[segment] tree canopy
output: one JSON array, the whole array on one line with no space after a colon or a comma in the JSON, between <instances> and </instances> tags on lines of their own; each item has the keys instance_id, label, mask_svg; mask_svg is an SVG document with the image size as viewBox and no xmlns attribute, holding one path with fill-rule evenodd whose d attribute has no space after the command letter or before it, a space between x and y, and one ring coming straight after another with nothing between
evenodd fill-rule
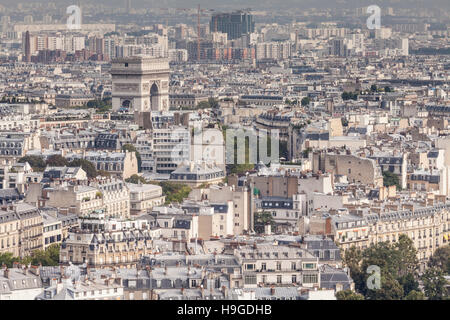
<instances>
[{"instance_id":1,"label":"tree canopy","mask_svg":"<svg viewBox=\"0 0 450 320\"><path fill-rule=\"evenodd\" d=\"M400 183L399 177L395 174L388 171L383 171L383 184L386 188L387 187L395 185L397 188L397 190L401 190L402 189Z\"/></svg>"},{"instance_id":2,"label":"tree canopy","mask_svg":"<svg viewBox=\"0 0 450 320\"><path fill-rule=\"evenodd\" d=\"M401 235L397 242L392 243L386 242L381 242L362 250L353 246L347 250L344 255L344 263L350 270L350 274L355 283L355 288L357 292L363 294L366 299L371 299L394 300L403 299L412 291L418 290L417 273L419 263L417 257L417 251L414 246L412 240L405 235ZM369 289L367 284L371 274L367 273L369 266L376 266L380 268L380 276L381 284L380 288Z\"/></svg>"},{"instance_id":3,"label":"tree canopy","mask_svg":"<svg viewBox=\"0 0 450 320\"><path fill-rule=\"evenodd\" d=\"M310 101L310 98L308 97L304 97L303 99L302 97L301 104L302 106L306 106L309 105Z\"/></svg>"},{"instance_id":4,"label":"tree canopy","mask_svg":"<svg viewBox=\"0 0 450 320\"><path fill-rule=\"evenodd\" d=\"M135 184L139 184L139 183L143 184L147 184L148 183L146 179L141 176L137 175L138 174L133 174L133 175L126 179L125 178L125 182Z\"/></svg>"},{"instance_id":5,"label":"tree canopy","mask_svg":"<svg viewBox=\"0 0 450 320\"><path fill-rule=\"evenodd\" d=\"M93 178L97 177L98 173L97 174L96 166L91 162L85 159L75 159L68 163L69 168L70 167L81 167L86 173L88 178Z\"/></svg>"},{"instance_id":6,"label":"tree canopy","mask_svg":"<svg viewBox=\"0 0 450 320\"><path fill-rule=\"evenodd\" d=\"M46 159L46 165L54 167L62 167L67 166L69 165L69 161L67 159L60 155L52 155Z\"/></svg>"},{"instance_id":7,"label":"tree canopy","mask_svg":"<svg viewBox=\"0 0 450 320\"><path fill-rule=\"evenodd\" d=\"M141 176L135 174L125 180L127 183L140 184L138 183L145 184L152 184L160 186L164 195L166 196L166 200L165 204L175 203L173 202L179 203L183 202L184 199L187 198L192 190L188 185L166 181L159 181L161 182L153 181L149 181Z\"/></svg>"},{"instance_id":8,"label":"tree canopy","mask_svg":"<svg viewBox=\"0 0 450 320\"><path fill-rule=\"evenodd\" d=\"M0 266L5 264L8 268L12 268L15 263L26 265L30 264L35 266L39 265L46 266L59 266L59 260L60 244L52 244L45 250L37 250L33 251L31 255L23 258L14 257L12 253L8 252L4 253L0 253Z\"/></svg>"},{"instance_id":9,"label":"tree canopy","mask_svg":"<svg viewBox=\"0 0 450 320\"><path fill-rule=\"evenodd\" d=\"M267 225L271 225L272 229L275 228L275 222L273 217L271 213L270 212L264 211L265 212L255 213L254 218L254 227L256 232L260 233L264 233L266 224Z\"/></svg>"},{"instance_id":10,"label":"tree canopy","mask_svg":"<svg viewBox=\"0 0 450 320\"><path fill-rule=\"evenodd\" d=\"M44 171L46 167L46 163L42 157L33 155L29 155L31 156L25 156L19 159L18 162L20 163L24 163L28 162L31 167L32 167L34 171L40 172Z\"/></svg>"},{"instance_id":11,"label":"tree canopy","mask_svg":"<svg viewBox=\"0 0 450 320\"><path fill-rule=\"evenodd\" d=\"M364 300L364 296L358 293L354 292L350 290L343 290L338 292L337 291L336 296L337 300Z\"/></svg>"},{"instance_id":12,"label":"tree canopy","mask_svg":"<svg viewBox=\"0 0 450 320\"><path fill-rule=\"evenodd\" d=\"M446 245L446 246L441 247L436 250L430 259L429 264L430 267L436 267L442 270L445 274L450 275L450 245Z\"/></svg>"},{"instance_id":13,"label":"tree canopy","mask_svg":"<svg viewBox=\"0 0 450 320\"><path fill-rule=\"evenodd\" d=\"M358 96L358 92L348 92L344 91L341 96L343 100L354 100L356 101Z\"/></svg>"},{"instance_id":14,"label":"tree canopy","mask_svg":"<svg viewBox=\"0 0 450 320\"><path fill-rule=\"evenodd\" d=\"M421 278L422 280L426 297L431 300L445 300L449 299L449 295L447 287L447 281L444 277L444 273L441 268L436 267L432 267L427 269Z\"/></svg>"}]
</instances>

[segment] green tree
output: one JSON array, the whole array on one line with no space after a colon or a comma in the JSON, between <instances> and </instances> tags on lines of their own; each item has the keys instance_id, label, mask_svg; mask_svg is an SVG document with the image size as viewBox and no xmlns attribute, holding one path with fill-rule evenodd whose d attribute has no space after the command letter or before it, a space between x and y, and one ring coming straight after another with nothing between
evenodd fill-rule
<instances>
[{"instance_id":1,"label":"green tree","mask_svg":"<svg viewBox=\"0 0 450 320\"><path fill-rule=\"evenodd\" d=\"M259 233L264 233L265 227L267 225L271 225L272 229L275 228L275 222L273 217L271 213L265 211L260 213L255 213L254 218L254 223L255 231Z\"/></svg>"},{"instance_id":2,"label":"green tree","mask_svg":"<svg viewBox=\"0 0 450 320\"><path fill-rule=\"evenodd\" d=\"M362 266L361 266L363 258L363 253L361 249L360 249L353 246L347 249L343 255L343 261L346 266L350 269L350 275L354 282L356 290L364 294L366 288L365 275L362 270Z\"/></svg>"},{"instance_id":3,"label":"green tree","mask_svg":"<svg viewBox=\"0 0 450 320\"><path fill-rule=\"evenodd\" d=\"M166 204L174 203L179 203L183 202L184 199L187 198L192 190L189 186L182 184L164 181L159 183L159 184L162 188L163 193L166 197Z\"/></svg>"},{"instance_id":4,"label":"green tree","mask_svg":"<svg viewBox=\"0 0 450 320\"><path fill-rule=\"evenodd\" d=\"M447 282L441 269L436 267L431 267L426 270L422 276L422 279L424 287L424 291L427 298L431 300L443 300L448 298L448 294L446 286Z\"/></svg>"},{"instance_id":5,"label":"green tree","mask_svg":"<svg viewBox=\"0 0 450 320\"><path fill-rule=\"evenodd\" d=\"M409 275L411 277L417 270L419 262L417 258L417 250L414 245L413 241L407 236L404 234L400 234L398 241L393 244L393 250L394 260L391 262L397 267L396 274L397 277L404 277Z\"/></svg>"},{"instance_id":6,"label":"green tree","mask_svg":"<svg viewBox=\"0 0 450 320\"><path fill-rule=\"evenodd\" d=\"M133 144L124 144L122 147L122 151L135 152L136 158L137 158L138 166L138 170L140 173L141 169L142 159L140 154L137 150Z\"/></svg>"},{"instance_id":7,"label":"green tree","mask_svg":"<svg viewBox=\"0 0 450 320\"><path fill-rule=\"evenodd\" d=\"M15 262L24 265L32 264L32 265L55 266L59 266L59 260L60 244L54 244L50 246L45 250L36 250L32 252L30 256L27 256L23 258L14 257L12 253L8 253L0 254L0 265L5 265L9 268L12 268Z\"/></svg>"},{"instance_id":8,"label":"green tree","mask_svg":"<svg viewBox=\"0 0 450 320\"><path fill-rule=\"evenodd\" d=\"M111 173L107 171L103 170L97 170L97 176L108 177L112 176L111 175Z\"/></svg>"},{"instance_id":9,"label":"green tree","mask_svg":"<svg viewBox=\"0 0 450 320\"><path fill-rule=\"evenodd\" d=\"M348 120L347 119L343 117L342 119L341 117L341 122L343 127L348 127Z\"/></svg>"},{"instance_id":10,"label":"green tree","mask_svg":"<svg viewBox=\"0 0 450 320\"><path fill-rule=\"evenodd\" d=\"M89 108L94 108L96 109L96 113L104 113L110 111L112 108L112 103L111 99L107 98L106 98L102 100L91 100L87 102L86 107Z\"/></svg>"},{"instance_id":11,"label":"green tree","mask_svg":"<svg viewBox=\"0 0 450 320\"><path fill-rule=\"evenodd\" d=\"M57 265L59 264L60 250L60 244L52 244L46 249L46 253L47 253L52 265Z\"/></svg>"},{"instance_id":12,"label":"green tree","mask_svg":"<svg viewBox=\"0 0 450 320\"><path fill-rule=\"evenodd\" d=\"M449 275L450 273L450 245L446 245L446 246L438 248L434 253L430 259L429 264L430 267L436 267L441 269L445 274Z\"/></svg>"},{"instance_id":13,"label":"green tree","mask_svg":"<svg viewBox=\"0 0 450 320\"><path fill-rule=\"evenodd\" d=\"M310 147L306 148L306 149L302 151L302 154L303 158L308 158L309 153L312 152L312 148Z\"/></svg>"},{"instance_id":14,"label":"green tree","mask_svg":"<svg viewBox=\"0 0 450 320\"><path fill-rule=\"evenodd\" d=\"M310 98L308 97L304 97L303 99L302 97L301 104L302 106L306 106L309 105L310 101Z\"/></svg>"},{"instance_id":15,"label":"green tree","mask_svg":"<svg viewBox=\"0 0 450 320\"><path fill-rule=\"evenodd\" d=\"M408 274L399 278L398 281L403 288L404 294L406 296L407 296L412 292L417 291L415 292L420 291L418 282L412 273L408 273Z\"/></svg>"},{"instance_id":16,"label":"green tree","mask_svg":"<svg viewBox=\"0 0 450 320\"><path fill-rule=\"evenodd\" d=\"M25 156L19 159L18 162L20 163L24 163L28 162L31 167L32 167L34 171L41 172L45 170L46 164L43 158L39 156L36 156L33 155L29 156Z\"/></svg>"},{"instance_id":17,"label":"green tree","mask_svg":"<svg viewBox=\"0 0 450 320\"><path fill-rule=\"evenodd\" d=\"M141 176L137 175L138 174L133 174L133 175L126 179L125 178L125 182L135 184L139 184L139 183L143 184L147 184L148 183L146 179Z\"/></svg>"},{"instance_id":18,"label":"green tree","mask_svg":"<svg viewBox=\"0 0 450 320\"><path fill-rule=\"evenodd\" d=\"M412 291L418 291L417 272L418 265L417 252L411 240L405 235L401 235L396 243L382 242L373 245L363 250L353 247L349 248L343 255L343 262L350 270L350 275L354 281L356 291L362 294L368 299L384 299L391 300L402 299ZM367 285L370 276L367 272L370 266L377 266L380 268L381 284L381 288L370 290Z\"/></svg>"},{"instance_id":19,"label":"green tree","mask_svg":"<svg viewBox=\"0 0 450 320\"><path fill-rule=\"evenodd\" d=\"M358 92L348 92L344 91L341 96L344 101L347 100L351 100L351 99L356 101L358 96Z\"/></svg>"},{"instance_id":20,"label":"green tree","mask_svg":"<svg viewBox=\"0 0 450 320\"><path fill-rule=\"evenodd\" d=\"M404 291L401 285L391 274L387 273L381 273L381 288L373 290L369 289L367 290L366 297L371 300L402 300L404 296Z\"/></svg>"},{"instance_id":21,"label":"green tree","mask_svg":"<svg viewBox=\"0 0 450 320\"><path fill-rule=\"evenodd\" d=\"M424 293L420 291L412 290L406 295L405 300L425 300L425 295Z\"/></svg>"},{"instance_id":22,"label":"green tree","mask_svg":"<svg viewBox=\"0 0 450 320\"><path fill-rule=\"evenodd\" d=\"M192 108L193 107L182 107L182 109L215 109L219 108L219 101L216 99L211 97L206 101L202 101L198 103L196 107Z\"/></svg>"},{"instance_id":23,"label":"green tree","mask_svg":"<svg viewBox=\"0 0 450 320\"><path fill-rule=\"evenodd\" d=\"M68 166L69 162L68 160L60 155L51 155L51 156L47 158L46 163L47 166L57 167L61 167Z\"/></svg>"},{"instance_id":24,"label":"green tree","mask_svg":"<svg viewBox=\"0 0 450 320\"><path fill-rule=\"evenodd\" d=\"M14 262L18 262L19 260L19 259L14 257L12 253L8 252L4 253L0 253L0 267L4 265L6 265L8 268L12 268Z\"/></svg>"},{"instance_id":25,"label":"green tree","mask_svg":"<svg viewBox=\"0 0 450 320\"><path fill-rule=\"evenodd\" d=\"M351 290L343 290L338 292L337 291L336 296L337 300L364 300L364 296Z\"/></svg>"},{"instance_id":26,"label":"green tree","mask_svg":"<svg viewBox=\"0 0 450 320\"><path fill-rule=\"evenodd\" d=\"M397 190L401 190L402 189L400 184L399 177L393 173L392 173L388 171L383 171L383 184L386 188L387 187L394 185L397 187Z\"/></svg>"},{"instance_id":27,"label":"green tree","mask_svg":"<svg viewBox=\"0 0 450 320\"><path fill-rule=\"evenodd\" d=\"M69 168L70 167L81 167L86 173L88 178L95 178L97 175L97 171L95 165L91 162L85 159L75 159L68 163Z\"/></svg>"},{"instance_id":28,"label":"green tree","mask_svg":"<svg viewBox=\"0 0 450 320\"><path fill-rule=\"evenodd\" d=\"M219 101L216 99L211 97L207 99L209 100L208 101L210 108L215 109L219 108Z\"/></svg>"}]
</instances>

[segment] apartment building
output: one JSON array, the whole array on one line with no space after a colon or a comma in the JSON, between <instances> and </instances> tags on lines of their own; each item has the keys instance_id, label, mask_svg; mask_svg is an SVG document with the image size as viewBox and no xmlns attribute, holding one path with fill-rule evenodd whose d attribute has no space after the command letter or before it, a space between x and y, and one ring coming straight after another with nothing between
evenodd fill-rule
<instances>
[{"instance_id":1,"label":"apartment building","mask_svg":"<svg viewBox=\"0 0 450 320\"><path fill-rule=\"evenodd\" d=\"M43 242L43 249L45 250L50 246L54 244L61 244L63 237L63 230L62 226L63 222L55 216L50 214L46 212L41 212L43 220L43 234L42 238Z\"/></svg>"},{"instance_id":2,"label":"apartment building","mask_svg":"<svg viewBox=\"0 0 450 320\"><path fill-rule=\"evenodd\" d=\"M95 165L97 170L104 170L108 172L112 175L126 179L133 175L138 173L138 164L135 152L105 152L89 151L82 154L71 153L66 155L67 160L71 161L75 159L84 159L90 161Z\"/></svg>"},{"instance_id":3,"label":"apartment building","mask_svg":"<svg viewBox=\"0 0 450 320\"><path fill-rule=\"evenodd\" d=\"M276 197L263 197L255 200L255 211L261 213L266 212L271 214L275 223L279 226L277 226L278 231L286 232L296 230L298 229L298 223L299 219L302 215L302 207L300 203L294 206L294 201L298 198L290 197L292 198Z\"/></svg>"},{"instance_id":4,"label":"apartment building","mask_svg":"<svg viewBox=\"0 0 450 320\"><path fill-rule=\"evenodd\" d=\"M271 59L276 60L283 60L291 58L291 51L292 43L288 41L285 42L265 42L256 44L256 59L259 60Z\"/></svg>"},{"instance_id":5,"label":"apartment building","mask_svg":"<svg viewBox=\"0 0 450 320\"><path fill-rule=\"evenodd\" d=\"M68 237L63 240L60 251L60 262L63 264L81 264L85 263L90 266L95 267L106 265L135 265L140 259L144 255L151 253L154 249L152 244L153 234L148 230L129 229L127 230L120 230L104 232L95 232L80 230L69 232Z\"/></svg>"},{"instance_id":6,"label":"apartment building","mask_svg":"<svg viewBox=\"0 0 450 320\"><path fill-rule=\"evenodd\" d=\"M167 128L160 128L154 129L152 134L153 142L153 156L155 163L154 172L166 174L169 174L175 170L182 162L190 160L190 133L186 128L174 126Z\"/></svg>"},{"instance_id":7,"label":"apartment building","mask_svg":"<svg viewBox=\"0 0 450 320\"><path fill-rule=\"evenodd\" d=\"M117 179L113 178L109 179L97 180L89 184L91 185L89 186L97 188L101 195L99 194L103 202L104 207L108 216L119 218L130 218L130 191L127 185L124 181Z\"/></svg>"},{"instance_id":8,"label":"apartment building","mask_svg":"<svg viewBox=\"0 0 450 320\"><path fill-rule=\"evenodd\" d=\"M205 96L201 96L193 94L170 94L169 97L170 107L178 109L179 107L190 108L195 108L199 103L203 101L207 102L209 97Z\"/></svg>"},{"instance_id":9,"label":"apartment building","mask_svg":"<svg viewBox=\"0 0 450 320\"><path fill-rule=\"evenodd\" d=\"M252 193L250 188L246 186L211 186L206 189L193 189L188 198L195 201L207 200L213 203L227 203L232 200L234 208L233 211L234 216L233 221L233 235L241 235L246 231L253 230L252 198Z\"/></svg>"},{"instance_id":10,"label":"apartment building","mask_svg":"<svg viewBox=\"0 0 450 320\"><path fill-rule=\"evenodd\" d=\"M450 232L450 215L449 211L450 205L446 203L441 203L433 206L425 207L416 207L412 205L407 205L399 206L397 211L392 211L368 214L363 216L346 215L332 216L333 224L334 237L344 251L353 246L363 249L380 242L397 242L400 235L404 234L413 240L414 245L418 252L418 258L423 264L428 260L437 248L448 243Z\"/></svg>"},{"instance_id":11,"label":"apartment building","mask_svg":"<svg viewBox=\"0 0 450 320\"><path fill-rule=\"evenodd\" d=\"M229 235L233 235L234 206L232 201L228 201L223 203L209 203L207 200L200 203L193 201L185 201L180 207L188 214L192 214L198 216L198 238L210 240L209 239L217 237L225 237Z\"/></svg>"},{"instance_id":12,"label":"apartment building","mask_svg":"<svg viewBox=\"0 0 450 320\"><path fill-rule=\"evenodd\" d=\"M336 175L346 175L349 182L370 185L381 187L383 180L381 171L375 160L349 154L334 154L319 152L313 154L313 171L332 172Z\"/></svg>"},{"instance_id":13,"label":"apartment building","mask_svg":"<svg viewBox=\"0 0 450 320\"><path fill-rule=\"evenodd\" d=\"M184 184L188 185L192 187L197 187L201 185L216 184L222 182L225 177L225 171L221 168L213 163L207 163L204 161L200 163L191 162L184 164L180 164L177 169L176 169L170 173L170 181Z\"/></svg>"},{"instance_id":14,"label":"apartment building","mask_svg":"<svg viewBox=\"0 0 450 320\"><path fill-rule=\"evenodd\" d=\"M28 150L40 149L40 142L39 137L40 133L37 131L32 133L16 132L2 132L0 135L0 159L3 159L11 161L13 158L18 159L26 154Z\"/></svg>"},{"instance_id":15,"label":"apartment building","mask_svg":"<svg viewBox=\"0 0 450 320\"><path fill-rule=\"evenodd\" d=\"M24 193L28 188L28 183L36 183L41 181L42 177L42 173L37 172L33 172L33 170L28 163L17 163L13 164L0 164L0 189L17 189L20 193Z\"/></svg>"},{"instance_id":16,"label":"apartment building","mask_svg":"<svg viewBox=\"0 0 450 320\"><path fill-rule=\"evenodd\" d=\"M34 251L43 249L43 225L44 225L42 216L37 208L28 204L24 203L17 203L10 208L10 213L14 212L18 217L20 222L19 227L19 256L23 258L23 257L28 256Z\"/></svg>"},{"instance_id":17,"label":"apartment building","mask_svg":"<svg viewBox=\"0 0 450 320\"><path fill-rule=\"evenodd\" d=\"M87 215L96 210L101 210L105 208L102 192L97 188L92 186L78 185L70 185L66 187L59 187L52 189L43 191L43 195L46 205L60 209L64 209L81 216Z\"/></svg>"},{"instance_id":18,"label":"apartment building","mask_svg":"<svg viewBox=\"0 0 450 320\"><path fill-rule=\"evenodd\" d=\"M298 285L304 287L320 287L319 260L309 252L304 249L293 247L286 247L270 245L256 245L253 247L246 247L242 249L236 249L234 253L241 265L241 270L244 281L243 288L256 288L259 284L264 286L269 285L287 286Z\"/></svg>"},{"instance_id":19,"label":"apartment building","mask_svg":"<svg viewBox=\"0 0 450 320\"><path fill-rule=\"evenodd\" d=\"M164 207L162 207L163 210L161 212L155 211L161 208L154 208L153 212L149 216L153 221L153 226L159 229L159 233L163 238L184 241L188 241L199 236L199 218L197 215L193 215L183 214L183 212L180 208L181 213L175 213L165 212Z\"/></svg>"},{"instance_id":20,"label":"apartment building","mask_svg":"<svg viewBox=\"0 0 450 320\"><path fill-rule=\"evenodd\" d=\"M163 205L165 202L165 197L162 193L162 189L160 186L149 184L135 184L127 183L130 195L130 215L137 215L146 213L154 207Z\"/></svg>"},{"instance_id":21,"label":"apartment building","mask_svg":"<svg viewBox=\"0 0 450 320\"><path fill-rule=\"evenodd\" d=\"M50 287L43 289L45 290L34 299L38 300L68 300L72 301L89 300L124 300L124 288L119 279L92 279L86 278L84 279L80 279L74 282L72 279L63 279L60 281L53 281Z\"/></svg>"},{"instance_id":22,"label":"apartment building","mask_svg":"<svg viewBox=\"0 0 450 320\"><path fill-rule=\"evenodd\" d=\"M408 157L407 153L400 155L379 155L369 156L370 159L374 159L380 167L382 172L390 172L398 176L400 181L400 184L403 189L407 189L407 169L408 163L407 159Z\"/></svg>"},{"instance_id":23,"label":"apartment building","mask_svg":"<svg viewBox=\"0 0 450 320\"><path fill-rule=\"evenodd\" d=\"M0 212L0 254L3 254L9 252L13 254L13 256L18 257L20 252L20 220L18 216L12 211L6 209L1 211Z\"/></svg>"}]
</instances>

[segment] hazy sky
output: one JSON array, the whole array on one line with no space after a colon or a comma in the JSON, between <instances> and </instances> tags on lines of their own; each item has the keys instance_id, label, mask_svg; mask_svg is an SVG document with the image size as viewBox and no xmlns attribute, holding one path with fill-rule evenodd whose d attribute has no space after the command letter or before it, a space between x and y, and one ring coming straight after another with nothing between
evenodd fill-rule
<instances>
[{"instance_id":1,"label":"hazy sky","mask_svg":"<svg viewBox=\"0 0 450 320\"><path fill-rule=\"evenodd\" d=\"M249 7L255 10L262 9L266 7L279 7L283 9L293 7L305 8L309 7L324 8L337 8L335 7L345 8L360 7L375 4L382 6L387 6L409 8L418 7L441 8L450 8L450 0L224 0L131 0L133 7L139 8L148 7L166 7L193 8L200 4L205 8L235 7L238 8ZM124 8L126 0L27 0L0 0L0 4L5 5L13 5L19 3L47 3L51 2L59 4L76 4L81 1L81 3L98 4L102 4Z\"/></svg>"}]
</instances>

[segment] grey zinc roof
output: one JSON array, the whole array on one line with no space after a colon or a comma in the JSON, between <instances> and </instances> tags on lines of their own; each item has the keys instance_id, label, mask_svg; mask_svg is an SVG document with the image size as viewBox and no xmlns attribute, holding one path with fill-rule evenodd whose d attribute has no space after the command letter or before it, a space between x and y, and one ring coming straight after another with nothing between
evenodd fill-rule
<instances>
[{"instance_id":1,"label":"grey zinc roof","mask_svg":"<svg viewBox=\"0 0 450 320\"><path fill-rule=\"evenodd\" d=\"M7 198L15 198L19 199L20 195L17 189L10 188L8 189L0 189L0 199Z\"/></svg>"},{"instance_id":2,"label":"grey zinc roof","mask_svg":"<svg viewBox=\"0 0 450 320\"><path fill-rule=\"evenodd\" d=\"M255 295L256 299L265 299L269 300L274 299L290 299L294 300L299 299L300 296L296 287L277 287L273 288L274 290L273 295L272 292L272 288L266 287L259 287L255 289Z\"/></svg>"},{"instance_id":3,"label":"grey zinc roof","mask_svg":"<svg viewBox=\"0 0 450 320\"><path fill-rule=\"evenodd\" d=\"M21 290L41 288L42 284L40 277L30 273L29 271L24 272L24 270L16 268L8 269L9 275L7 279L4 274L6 270L0 270L0 282L1 286L0 288L0 292L7 293L16 290Z\"/></svg>"},{"instance_id":4,"label":"grey zinc roof","mask_svg":"<svg viewBox=\"0 0 450 320\"><path fill-rule=\"evenodd\" d=\"M336 289L336 284L342 284L345 290L350 288L353 281L346 273L344 270L334 268L328 265L323 265L320 269L321 273L320 274L321 288L332 289Z\"/></svg>"}]
</instances>

